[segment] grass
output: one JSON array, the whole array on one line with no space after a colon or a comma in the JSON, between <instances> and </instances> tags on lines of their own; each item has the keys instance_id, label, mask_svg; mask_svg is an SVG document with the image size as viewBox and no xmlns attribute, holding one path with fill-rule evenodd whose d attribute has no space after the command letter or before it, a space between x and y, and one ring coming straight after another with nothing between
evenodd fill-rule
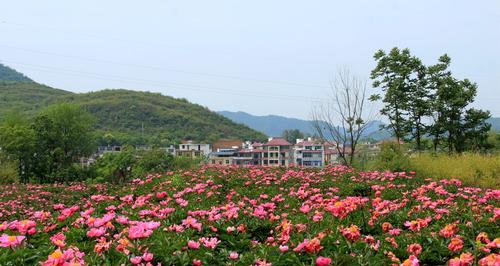
<instances>
[{"instance_id":1,"label":"grass","mask_svg":"<svg viewBox=\"0 0 500 266\"><path fill-rule=\"evenodd\" d=\"M459 155L436 154L424 153L410 158L410 167L423 177L440 178L456 178L462 181L464 185L477 186L485 188L500 188L500 154L492 155L486 155L474 153L466 153Z\"/></svg>"}]
</instances>

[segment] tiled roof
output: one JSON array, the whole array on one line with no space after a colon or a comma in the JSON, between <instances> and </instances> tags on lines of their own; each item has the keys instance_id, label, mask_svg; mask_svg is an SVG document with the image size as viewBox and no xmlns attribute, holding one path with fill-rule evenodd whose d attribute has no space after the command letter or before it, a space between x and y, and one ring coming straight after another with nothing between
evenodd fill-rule
<instances>
[{"instance_id":1,"label":"tiled roof","mask_svg":"<svg viewBox=\"0 0 500 266\"><path fill-rule=\"evenodd\" d=\"M226 148L239 147L241 146L243 142L242 140L232 139L222 139L213 143L212 148L214 150L222 149Z\"/></svg>"},{"instance_id":2,"label":"tiled roof","mask_svg":"<svg viewBox=\"0 0 500 266\"><path fill-rule=\"evenodd\" d=\"M263 146L290 146L293 144L291 144L287 141L285 139L279 138L273 138Z\"/></svg>"}]
</instances>

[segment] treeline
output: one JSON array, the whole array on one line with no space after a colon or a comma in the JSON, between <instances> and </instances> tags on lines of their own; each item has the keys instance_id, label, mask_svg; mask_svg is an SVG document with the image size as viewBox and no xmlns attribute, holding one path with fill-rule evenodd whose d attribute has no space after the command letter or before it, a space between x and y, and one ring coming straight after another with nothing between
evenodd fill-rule
<instances>
[{"instance_id":1,"label":"treeline","mask_svg":"<svg viewBox=\"0 0 500 266\"><path fill-rule=\"evenodd\" d=\"M125 182L136 176L153 171L164 171L177 167L186 167L196 163L192 161L183 159L176 159L162 150L156 149L145 151L136 151L131 146L126 148L124 152L108 154L99 158L96 163L89 166L81 164L80 160L91 155L96 152L99 133L95 131L95 118L88 112L77 105L64 103L52 105L41 111L31 119L15 113L7 115L0 125L0 178L2 183L18 181L25 183L29 182L46 183L76 181L88 180L95 181Z\"/></svg>"},{"instance_id":2,"label":"treeline","mask_svg":"<svg viewBox=\"0 0 500 266\"><path fill-rule=\"evenodd\" d=\"M382 89L382 93L371 96L371 101L382 100L384 106L379 112L388 118L389 123L386 127L391 130L397 141L410 141L414 143L417 150L431 149L435 151L445 150L451 153L460 153L466 151L480 151L488 148L488 132L491 126L486 120L490 117L490 112L469 107L474 101L477 91L477 84L467 79L459 79L453 76L450 67L451 59L447 54L441 56L435 65L425 66L419 58L411 54L409 49L402 49L394 48L387 53L381 49L375 53L374 58L378 65L370 72L374 87Z\"/></svg>"}]
</instances>

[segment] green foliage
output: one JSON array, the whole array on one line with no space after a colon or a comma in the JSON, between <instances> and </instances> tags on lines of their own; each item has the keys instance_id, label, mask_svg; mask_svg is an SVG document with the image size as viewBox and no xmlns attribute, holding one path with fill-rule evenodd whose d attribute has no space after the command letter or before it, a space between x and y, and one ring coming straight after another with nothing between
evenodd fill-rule
<instances>
[{"instance_id":1,"label":"green foliage","mask_svg":"<svg viewBox=\"0 0 500 266\"><path fill-rule=\"evenodd\" d=\"M0 121L4 119L9 114L14 112L19 114L26 115L30 117L34 117L42 109L48 106L48 102L56 102L56 99L64 95L73 93L62 90L51 88L47 86L32 82L12 82L0 81Z\"/></svg>"},{"instance_id":2,"label":"green foliage","mask_svg":"<svg viewBox=\"0 0 500 266\"><path fill-rule=\"evenodd\" d=\"M176 156L173 161L173 165L172 165L174 169L190 169L200 165L201 161L201 159L196 159L185 157L180 156Z\"/></svg>"},{"instance_id":3,"label":"green foliage","mask_svg":"<svg viewBox=\"0 0 500 266\"><path fill-rule=\"evenodd\" d=\"M384 93L384 97L376 96L371 96L372 101L381 98L384 105L379 112L389 118L389 127L393 132L398 141L404 138L410 134L410 121L408 115L412 98L418 93L413 93L418 86L420 74L422 66L419 59L411 55L409 49L405 49L401 51L395 47L387 55L384 51L380 50L375 53L374 58L377 62L377 66L371 71L371 78L374 80L373 85L375 88L380 87Z\"/></svg>"},{"instance_id":4,"label":"green foliage","mask_svg":"<svg viewBox=\"0 0 500 266\"><path fill-rule=\"evenodd\" d=\"M70 175L74 163L78 162L81 157L89 156L96 150L96 146L93 141L93 117L76 105L66 104L58 104L50 106L41 112L34 120L32 124L32 128L35 133L37 157L33 173L39 182L59 182L71 180Z\"/></svg>"},{"instance_id":5,"label":"green foliage","mask_svg":"<svg viewBox=\"0 0 500 266\"><path fill-rule=\"evenodd\" d=\"M140 176L149 173L159 173L164 172L173 167L174 163L174 156L168 153L164 150L158 149L150 149L152 150L140 151L138 153L138 159L133 171L135 176Z\"/></svg>"},{"instance_id":6,"label":"green foliage","mask_svg":"<svg viewBox=\"0 0 500 266\"><path fill-rule=\"evenodd\" d=\"M35 177L38 182L59 182L72 180L77 175L74 164L82 157L89 155L95 150L92 139L92 117L77 106L66 104L52 105L43 111L31 121L25 119L18 114L8 115L0 126L0 140L2 151L12 160L16 161L18 168L18 174L21 182L29 182L31 177Z\"/></svg>"},{"instance_id":7,"label":"green foliage","mask_svg":"<svg viewBox=\"0 0 500 266\"><path fill-rule=\"evenodd\" d=\"M409 50L405 49L401 51L397 48L393 48L388 55L380 49L374 56L377 64L371 75L374 87L380 87L384 93L383 97L379 95L372 96L370 100L377 100L382 99L384 106L380 112L388 117L390 122L389 126L398 140L405 139L415 140L417 150L423 149L422 140L426 134L433 135L433 142L434 150L438 150L438 146L445 147L451 152L462 152L468 150L481 150L487 147L487 133L492 126L487 122L490 117L490 112L467 107L473 102L477 92L477 85L467 79L461 80L454 78L449 68L451 60L446 54L440 57L438 63L428 67L424 66L418 58L411 55ZM432 121L427 124L423 121Z\"/></svg>"},{"instance_id":8,"label":"green foliage","mask_svg":"<svg viewBox=\"0 0 500 266\"><path fill-rule=\"evenodd\" d=\"M35 146L36 142L35 134L30 125L30 122L19 115L11 112L4 120L2 124L0 124L0 140L1 150L5 157L16 162L18 175L21 182L28 182L33 170L35 161L36 159L34 155L36 152Z\"/></svg>"},{"instance_id":9,"label":"green foliage","mask_svg":"<svg viewBox=\"0 0 500 266\"><path fill-rule=\"evenodd\" d=\"M297 129L292 129L290 130L284 130L281 136L286 140L292 144L296 142L296 139L304 139L306 135L304 133Z\"/></svg>"},{"instance_id":10,"label":"green foliage","mask_svg":"<svg viewBox=\"0 0 500 266\"><path fill-rule=\"evenodd\" d=\"M375 160L375 164L374 168L384 171L386 170L393 171L407 171L410 167L410 161L406 151L404 145L400 145L396 142L388 142L383 144L382 144L380 153L377 156Z\"/></svg>"},{"instance_id":11,"label":"green foliage","mask_svg":"<svg viewBox=\"0 0 500 266\"><path fill-rule=\"evenodd\" d=\"M0 154L0 184L9 184L16 183L18 180L18 166L16 161L10 160L6 158L8 157L1 153Z\"/></svg>"},{"instance_id":12,"label":"green foliage","mask_svg":"<svg viewBox=\"0 0 500 266\"><path fill-rule=\"evenodd\" d=\"M114 183L124 183L130 181L132 177L132 171L135 165L137 160L134 154L135 150L131 147L125 147L121 152L113 153L105 153L102 157L98 159L94 166L97 176L109 182Z\"/></svg>"}]
</instances>

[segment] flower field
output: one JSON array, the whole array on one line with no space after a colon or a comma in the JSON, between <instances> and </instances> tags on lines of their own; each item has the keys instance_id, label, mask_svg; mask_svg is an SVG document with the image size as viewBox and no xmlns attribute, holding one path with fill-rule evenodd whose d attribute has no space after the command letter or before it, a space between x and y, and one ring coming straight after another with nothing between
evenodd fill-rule
<instances>
[{"instance_id":1,"label":"flower field","mask_svg":"<svg viewBox=\"0 0 500 266\"><path fill-rule=\"evenodd\" d=\"M459 180L433 180L416 178L413 173L366 172L354 173L352 169L339 166L316 170L253 167L249 168L215 167L151 175L122 186L107 184L86 185L82 183L67 185L13 185L0 187L0 265L241 265L500 265L500 203L500 190L489 190L462 186Z\"/></svg>"}]
</instances>

